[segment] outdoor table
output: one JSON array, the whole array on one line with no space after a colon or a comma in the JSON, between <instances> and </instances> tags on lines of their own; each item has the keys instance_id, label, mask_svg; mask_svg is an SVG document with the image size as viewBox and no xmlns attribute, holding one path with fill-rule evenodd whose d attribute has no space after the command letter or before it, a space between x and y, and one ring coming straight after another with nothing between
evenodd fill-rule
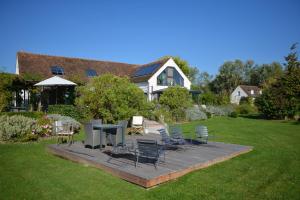
<instances>
[{"instance_id":1,"label":"outdoor table","mask_svg":"<svg viewBox=\"0 0 300 200\"><path fill-rule=\"evenodd\" d=\"M122 129L124 128L120 125L112 124L95 124L94 126L93 124L93 129L100 130L100 150L102 150L102 147L101 134L103 134L103 130L108 129L116 129L120 128ZM123 134L123 130L121 131L122 133L122 145L124 148L125 139L125 135Z\"/></svg>"}]
</instances>

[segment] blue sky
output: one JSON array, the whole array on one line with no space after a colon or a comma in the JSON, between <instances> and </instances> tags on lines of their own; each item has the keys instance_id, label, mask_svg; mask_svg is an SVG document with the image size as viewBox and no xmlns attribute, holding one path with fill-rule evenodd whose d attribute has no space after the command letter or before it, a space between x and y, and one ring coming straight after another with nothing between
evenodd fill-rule
<instances>
[{"instance_id":1,"label":"blue sky","mask_svg":"<svg viewBox=\"0 0 300 200\"><path fill-rule=\"evenodd\" d=\"M300 41L300 1L294 0L275 0L271 1L263 0L190 1L192 0L172 1L113 0L101 1L56 0L46 1L38 0L34 1L0 0L0 66L5 67L5 71L15 72L16 51L22 50L35 53L116 61L130 63L143 64L157 59L165 55L177 55L185 59L193 66L198 67L200 71L206 71L212 74L217 73L219 66L225 61L236 59L252 59L257 63L269 63L273 61L283 62L283 57L287 54L292 43Z\"/></svg>"}]
</instances>

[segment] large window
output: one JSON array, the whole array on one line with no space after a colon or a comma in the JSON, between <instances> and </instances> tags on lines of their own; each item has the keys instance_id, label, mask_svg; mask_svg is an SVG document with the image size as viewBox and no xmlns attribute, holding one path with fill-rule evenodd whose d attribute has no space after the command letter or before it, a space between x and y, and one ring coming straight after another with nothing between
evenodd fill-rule
<instances>
[{"instance_id":1,"label":"large window","mask_svg":"<svg viewBox=\"0 0 300 200\"><path fill-rule=\"evenodd\" d=\"M157 78L157 85L164 86L173 86L178 85L182 86L184 85L184 81L183 79L176 69L172 67L167 67Z\"/></svg>"},{"instance_id":2,"label":"large window","mask_svg":"<svg viewBox=\"0 0 300 200\"><path fill-rule=\"evenodd\" d=\"M64 75L64 69L62 67L58 66L52 66L51 69L52 74L55 75Z\"/></svg>"}]
</instances>

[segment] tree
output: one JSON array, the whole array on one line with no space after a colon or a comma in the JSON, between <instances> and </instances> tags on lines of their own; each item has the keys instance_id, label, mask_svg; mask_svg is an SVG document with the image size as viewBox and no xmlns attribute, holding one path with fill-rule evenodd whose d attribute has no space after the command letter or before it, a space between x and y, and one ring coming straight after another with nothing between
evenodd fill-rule
<instances>
[{"instance_id":1,"label":"tree","mask_svg":"<svg viewBox=\"0 0 300 200\"><path fill-rule=\"evenodd\" d=\"M4 73L0 73L0 112L1 112L5 110L9 107L9 103L11 102L12 98L12 88L13 82L16 76L12 74Z\"/></svg>"},{"instance_id":2,"label":"tree","mask_svg":"<svg viewBox=\"0 0 300 200\"><path fill-rule=\"evenodd\" d=\"M146 116L147 112L150 108L150 104L147 101L142 90L138 88L135 84L130 82L128 78L123 78L115 76L111 74L106 74L101 76L93 78L86 86L81 86L77 89L80 96L76 100L76 104L84 113L87 118L101 118L104 122L108 122L113 123L119 120L128 119L134 115L140 114Z\"/></svg>"},{"instance_id":3,"label":"tree","mask_svg":"<svg viewBox=\"0 0 300 200\"><path fill-rule=\"evenodd\" d=\"M255 102L260 112L262 112L266 117L271 118L276 118L280 119L288 117L290 118L295 116L300 110L300 63L298 60L297 54L295 50L297 46L292 45L290 54L285 58L286 62L285 65L286 67L283 75L279 78L269 87L264 90L262 95L257 98Z\"/></svg>"},{"instance_id":4,"label":"tree","mask_svg":"<svg viewBox=\"0 0 300 200\"><path fill-rule=\"evenodd\" d=\"M281 76L283 72L281 64L277 62L274 62L270 64L255 65L257 66L253 67L250 73L250 84L258 86L262 88L266 88L267 87L273 83Z\"/></svg>"},{"instance_id":5,"label":"tree","mask_svg":"<svg viewBox=\"0 0 300 200\"><path fill-rule=\"evenodd\" d=\"M159 103L164 107L169 110L172 116L173 120L178 121L185 118L185 109L191 106L192 104L192 100L191 96L186 88L178 87L180 86L176 86L174 87L170 87L164 91L159 100Z\"/></svg>"},{"instance_id":6,"label":"tree","mask_svg":"<svg viewBox=\"0 0 300 200\"><path fill-rule=\"evenodd\" d=\"M226 62L220 67L219 72L215 79L211 82L210 86L212 90L216 93L221 93L221 92L229 94L239 85L245 83L247 83L250 79L250 72L253 66L254 62L250 60L244 63L240 60L236 60L234 61L228 61Z\"/></svg>"}]
</instances>

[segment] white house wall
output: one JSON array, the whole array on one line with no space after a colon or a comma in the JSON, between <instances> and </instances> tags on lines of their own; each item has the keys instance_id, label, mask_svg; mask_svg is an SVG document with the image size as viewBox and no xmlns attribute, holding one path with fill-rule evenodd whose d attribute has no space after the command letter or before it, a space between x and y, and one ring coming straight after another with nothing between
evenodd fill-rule
<instances>
[{"instance_id":1,"label":"white house wall","mask_svg":"<svg viewBox=\"0 0 300 200\"><path fill-rule=\"evenodd\" d=\"M230 99L231 103L235 104L239 104L241 97L246 97L248 96L246 92L239 86L231 93ZM238 95L238 92L240 92L240 95Z\"/></svg>"},{"instance_id":2,"label":"white house wall","mask_svg":"<svg viewBox=\"0 0 300 200\"><path fill-rule=\"evenodd\" d=\"M136 83L136 84L139 88L143 90L144 93L148 93L149 86L148 88L148 82L142 82L140 83Z\"/></svg>"}]
</instances>

